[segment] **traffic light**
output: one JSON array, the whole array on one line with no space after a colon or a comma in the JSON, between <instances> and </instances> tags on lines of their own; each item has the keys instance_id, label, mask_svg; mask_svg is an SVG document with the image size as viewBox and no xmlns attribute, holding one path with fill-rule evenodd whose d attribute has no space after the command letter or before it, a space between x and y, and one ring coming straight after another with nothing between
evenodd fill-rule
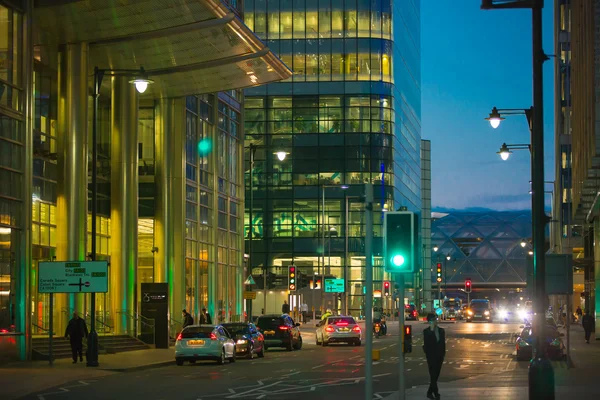
<instances>
[{"instance_id":1,"label":"traffic light","mask_svg":"<svg viewBox=\"0 0 600 400\"><path fill-rule=\"evenodd\" d=\"M442 263L437 263L437 281L439 284L442 280Z\"/></svg>"},{"instance_id":2,"label":"traffic light","mask_svg":"<svg viewBox=\"0 0 600 400\"><path fill-rule=\"evenodd\" d=\"M404 353L411 353L412 351L412 326L410 325L405 325L404 328Z\"/></svg>"},{"instance_id":3,"label":"traffic light","mask_svg":"<svg viewBox=\"0 0 600 400\"><path fill-rule=\"evenodd\" d=\"M392 273L407 273L414 272L415 264L415 217L414 213L406 211L401 211L397 212L386 212L384 215L384 266L386 271Z\"/></svg>"},{"instance_id":4,"label":"traffic light","mask_svg":"<svg viewBox=\"0 0 600 400\"><path fill-rule=\"evenodd\" d=\"M288 290L291 291L295 291L297 287L296 268L295 266L289 266L288 269Z\"/></svg>"},{"instance_id":5,"label":"traffic light","mask_svg":"<svg viewBox=\"0 0 600 400\"><path fill-rule=\"evenodd\" d=\"M389 296L390 294L390 282L388 281L384 281L383 286L384 296Z\"/></svg>"},{"instance_id":6,"label":"traffic light","mask_svg":"<svg viewBox=\"0 0 600 400\"><path fill-rule=\"evenodd\" d=\"M469 278L465 280L465 292L467 293L471 293L472 291L472 282L470 278Z\"/></svg>"}]
</instances>

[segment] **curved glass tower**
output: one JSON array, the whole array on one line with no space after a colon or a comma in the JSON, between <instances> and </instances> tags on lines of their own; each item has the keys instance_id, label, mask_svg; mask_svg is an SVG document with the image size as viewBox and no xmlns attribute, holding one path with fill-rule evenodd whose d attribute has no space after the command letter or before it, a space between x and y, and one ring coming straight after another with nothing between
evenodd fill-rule
<instances>
[{"instance_id":1,"label":"curved glass tower","mask_svg":"<svg viewBox=\"0 0 600 400\"><path fill-rule=\"evenodd\" d=\"M333 308L356 315L363 315L364 267L364 208L361 197L364 183L372 182L376 199L374 235L375 269L375 290L381 290L382 281L387 280L380 261L383 210L396 210L403 205L415 213L421 210L420 187L421 90L420 85L420 5L418 0L397 2L390 0L246 0L244 4L244 20L295 73L285 81L245 91L246 196L246 251L250 256L254 276L263 277L266 269L267 288L273 289L267 300L267 312L278 312L283 300L287 266L294 263L301 272L297 294L302 295L301 301L317 308ZM324 295L309 288L315 274L315 281L330 278L345 279L346 296ZM250 145L255 146L251 193L250 188ZM378 305L391 310L391 299L382 298ZM288 153L283 161L275 154L281 151ZM252 218L252 246L249 239L250 218ZM260 308L264 303L260 296L255 302Z\"/></svg>"}]
</instances>

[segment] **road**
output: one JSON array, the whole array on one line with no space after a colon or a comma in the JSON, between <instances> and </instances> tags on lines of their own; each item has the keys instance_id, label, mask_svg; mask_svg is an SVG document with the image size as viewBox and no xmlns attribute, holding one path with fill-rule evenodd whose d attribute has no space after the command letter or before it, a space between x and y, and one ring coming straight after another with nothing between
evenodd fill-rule
<instances>
[{"instance_id":1,"label":"road","mask_svg":"<svg viewBox=\"0 0 600 400\"><path fill-rule=\"evenodd\" d=\"M238 359L236 363L219 366L212 362L200 362L193 365L171 366L136 372L123 373L106 376L95 381L76 382L29 396L24 399L46 400L126 398L130 400L157 400L174 398L196 400L225 399L278 399L285 393L288 400L303 399L309 394L312 400L339 398L364 398L364 345L358 348L344 345L316 346L313 333L309 331L304 332L304 345L301 351L269 350L264 359L244 360ZM440 381L452 381L486 374L501 373L520 368L526 373L527 363L518 363L513 360L514 335L518 330L518 324L457 323L441 323L447 333L447 353ZM390 322L389 335L375 340L373 348L381 350L381 358L373 363L374 399L383 398L398 389L398 326ZM406 356L406 375L407 388L428 383L427 366L422 349L422 330L427 326L421 322L413 322L413 352Z\"/></svg>"}]
</instances>

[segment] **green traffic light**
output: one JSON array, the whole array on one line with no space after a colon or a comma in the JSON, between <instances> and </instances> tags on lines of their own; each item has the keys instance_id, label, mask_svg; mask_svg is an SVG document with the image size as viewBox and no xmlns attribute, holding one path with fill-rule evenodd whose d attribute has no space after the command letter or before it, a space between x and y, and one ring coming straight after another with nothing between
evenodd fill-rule
<instances>
[{"instance_id":1,"label":"green traffic light","mask_svg":"<svg viewBox=\"0 0 600 400\"><path fill-rule=\"evenodd\" d=\"M405 258L401 255L394 255L391 260L393 265L397 267L401 266L404 264L405 260Z\"/></svg>"}]
</instances>

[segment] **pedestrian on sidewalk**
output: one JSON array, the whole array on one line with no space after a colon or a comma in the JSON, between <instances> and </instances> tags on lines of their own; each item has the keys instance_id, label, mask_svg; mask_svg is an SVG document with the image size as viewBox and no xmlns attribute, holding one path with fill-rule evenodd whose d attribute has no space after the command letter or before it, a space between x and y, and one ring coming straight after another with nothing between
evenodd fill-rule
<instances>
[{"instance_id":1,"label":"pedestrian on sidewalk","mask_svg":"<svg viewBox=\"0 0 600 400\"><path fill-rule=\"evenodd\" d=\"M583 313L581 308L579 305L576 310L576 313L578 321L580 321L582 318Z\"/></svg>"},{"instance_id":2,"label":"pedestrian on sidewalk","mask_svg":"<svg viewBox=\"0 0 600 400\"><path fill-rule=\"evenodd\" d=\"M439 400L441 398L437 383L444 360L446 350L445 341L445 330L438 326L438 319L436 313L429 313L427 316L429 327L423 330L424 338L424 342L423 349L425 353L428 365L430 380L430 384L427 393L427 398Z\"/></svg>"},{"instance_id":3,"label":"pedestrian on sidewalk","mask_svg":"<svg viewBox=\"0 0 600 400\"><path fill-rule=\"evenodd\" d=\"M88 334L87 326L84 320L80 318L78 312L74 310L73 314L73 318L69 322L65 332L65 338L69 338L72 352L73 364L77 363L77 356L79 356L80 362L83 362L83 357L82 353L83 347L83 338L87 338Z\"/></svg>"},{"instance_id":4,"label":"pedestrian on sidewalk","mask_svg":"<svg viewBox=\"0 0 600 400\"><path fill-rule=\"evenodd\" d=\"M182 329L186 328L186 327L194 324L194 322L193 318L185 309L182 310L183 320Z\"/></svg>"},{"instance_id":5,"label":"pedestrian on sidewalk","mask_svg":"<svg viewBox=\"0 0 600 400\"><path fill-rule=\"evenodd\" d=\"M212 325L212 321L209 313L207 312L206 308L203 308L200 317L200 324L203 325L205 324Z\"/></svg>"},{"instance_id":6,"label":"pedestrian on sidewalk","mask_svg":"<svg viewBox=\"0 0 600 400\"><path fill-rule=\"evenodd\" d=\"M589 309L588 309L582 319L582 325L584 329L585 333L585 337L586 343L590 344L589 343L589 341L591 334L595 327L595 322L593 318L590 314L590 313Z\"/></svg>"},{"instance_id":7,"label":"pedestrian on sidewalk","mask_svg":"<svg viewBox=\"0 0 600 400\"><path fill-rule=\"evenodd\" d=\"M290 305L284 299L284 302L282 306L282 314L289 314L290 312Z\"/></svg>"}]
</instances>

